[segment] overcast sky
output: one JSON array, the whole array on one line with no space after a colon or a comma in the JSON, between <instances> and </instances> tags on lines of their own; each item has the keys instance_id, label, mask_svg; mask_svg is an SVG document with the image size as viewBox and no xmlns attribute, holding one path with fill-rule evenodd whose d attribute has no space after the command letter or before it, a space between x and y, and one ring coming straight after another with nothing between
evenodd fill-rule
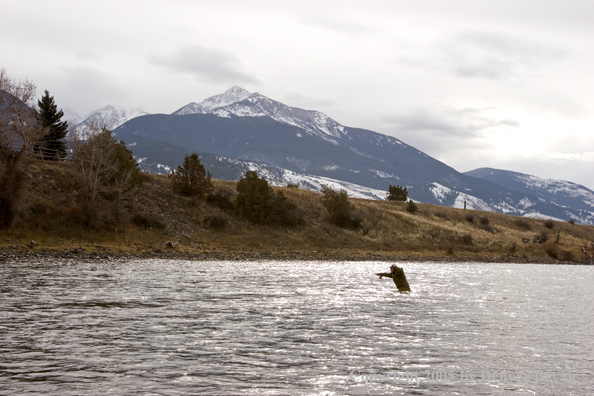
<instances>
[{"instance_id":1,"label":"overcast sky","mask_svg":"<svg viewBox=\"0 0 594 396\"><path fill-rule=\"evenodd\" d=\"M11 77L30 79L38 85L38 95L48 88L59 107L70 108L83 115L109 104L141 108L151 113L170 113L190 102L198 102L236 85L292 106L322 111L343 125L368 129L396 137L460 171L491 167L576 182L594 188L594 0L518 0L304 1L58 1L0 0L0 64Z\"/></svg>"}]
</instances>

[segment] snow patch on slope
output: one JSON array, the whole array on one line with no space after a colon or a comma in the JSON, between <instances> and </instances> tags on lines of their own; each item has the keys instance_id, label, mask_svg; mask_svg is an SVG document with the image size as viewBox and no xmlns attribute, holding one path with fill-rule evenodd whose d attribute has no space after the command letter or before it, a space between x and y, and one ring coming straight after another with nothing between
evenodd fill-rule
<instances>
[{"instance_id":1,"label":"snow patch on slope","mask_svg":"<svg viewBox=\"0 0 594 396\"><path fill-rule=\"evenodd\" d=\"M432 187L429 188L432 193L437 200L441 203L443 203L443 201L446 197L446 196L451 194L452 190L438 183L434 182L435 183L431 183Z\"/></svg>"},{"instance_id":2,"label":"snow patch on slope","mask_svg":"<svg viewBox=\"0 0 594 396\"><path fill-rule=\"evenodd\" d=\"M518 207L527 208L532 206L536 204L538 202L534 202L528 198L522 198L518 203Z\"/></svg>"},{"instance_id":3,"label":"snow patch on slope","mask_svg":"<svg viewBox=\"0 0 594 396\"><path fill-rule=\"evenodd\" d=\"M398 179L400 178L393 174L391 174L374 169L370 169L370 172L376 175L381 178L394 178Z\"/></svg>"},{"instance_id":4,"label":"snow patch on slope","mask_svg":"<svg viewBox=\"0 0 594 396\"><path fill-rule=\"evenodd\" d=\"M455 200L453 207L456 208L464 208L464 204L466 201L466 208L468 209L485 211L492 212L496 211L488 204L484 201L476 197L463 193L459 193Z\"/></svg>"},{"instance_id":5,"label":"snow patch on slope","mask_svg":"<svg viewBox=\"0 0 594 396\"><path fill-rule=\"evenodd\" d=\"M534 218L534 219L551 220L558 221L562 222L564 220L555 217L542 214L538 212L528 212L530 213L526 213L523 217Z\"/></svg>"},{"instance_id":6,"label":"snow patch on slope","mask_svg":"<svg viewBox=\"0 0 594 396\"><path fill-rule=\"evenodd\" d=\"M336 190L345 189L349 197L356 198L361 198L379 200L385 199L386 195L386 191L373 189L359 185L325 177L301 174L288 170L283 170L283 178L290 184L296 184L303 188L318 192L321 191L321 185L327 185Z\"/></svg>"}]
</instances>

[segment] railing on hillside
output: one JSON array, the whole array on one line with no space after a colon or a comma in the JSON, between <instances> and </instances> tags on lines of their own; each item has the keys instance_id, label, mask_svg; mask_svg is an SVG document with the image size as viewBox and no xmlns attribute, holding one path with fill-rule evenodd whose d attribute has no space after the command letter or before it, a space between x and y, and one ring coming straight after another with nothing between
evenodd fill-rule
<instances>
[{"instance_id":1,"label":"railing on hillside","mask_svg":"<svg viewBox=\"0 0 594 396\"><path fill-rule=\"evenodd\" d=\"M73 150L69 149L66 149L66 156L62 157L59 150L55 149L47 148L39 147L41 146L32 145L25 151L28 157L42 160L63 161L68 161L72 160L72 154ZM23 147L22 143L14 143L7 146L14 151L19 151Z\"/></svg>"}]
</instances>

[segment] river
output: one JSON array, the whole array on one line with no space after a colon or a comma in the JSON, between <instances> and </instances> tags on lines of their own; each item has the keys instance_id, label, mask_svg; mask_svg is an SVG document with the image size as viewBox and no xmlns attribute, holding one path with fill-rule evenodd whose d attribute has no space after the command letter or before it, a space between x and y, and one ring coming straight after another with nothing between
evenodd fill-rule
<instances>
[{"instance_id":1,"label":"river","mask_svg":"<svg viewBox=\"0 0 594 396\"><path fill-rule=\"evenodd\" d=\"M402 263L413 292L400 295L389 277L379 280L375 273L388 271L388 262L275 262L142 260L136 261L62 261L0 262L0 394L84 394L149 395L203 394L436 395L594 395L594 267L526 264L466 264Z\"/></svg>"}]
</instances>

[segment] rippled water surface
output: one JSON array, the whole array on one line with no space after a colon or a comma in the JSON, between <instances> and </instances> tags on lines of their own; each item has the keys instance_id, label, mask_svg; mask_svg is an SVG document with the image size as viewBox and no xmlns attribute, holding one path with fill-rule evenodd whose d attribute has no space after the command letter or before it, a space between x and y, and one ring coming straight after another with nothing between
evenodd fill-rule
<instances>
[{"instance_id":1,"label":"rippled water surface","mask_svg":"<svg viewBox=\"0 0 594 396\"><path fill-rule=\"evenodd\" d=\"M380 262L349 263L333 262L203 262L151 260L126 262L0 262L0 394L93 394L360 394L475 395L594 394L594 268L577 266L498 264L403 264L413 293L398 294L391 279L379 280L373 273L386 272L389 264Z\"/></svg>"}]
</instances>

